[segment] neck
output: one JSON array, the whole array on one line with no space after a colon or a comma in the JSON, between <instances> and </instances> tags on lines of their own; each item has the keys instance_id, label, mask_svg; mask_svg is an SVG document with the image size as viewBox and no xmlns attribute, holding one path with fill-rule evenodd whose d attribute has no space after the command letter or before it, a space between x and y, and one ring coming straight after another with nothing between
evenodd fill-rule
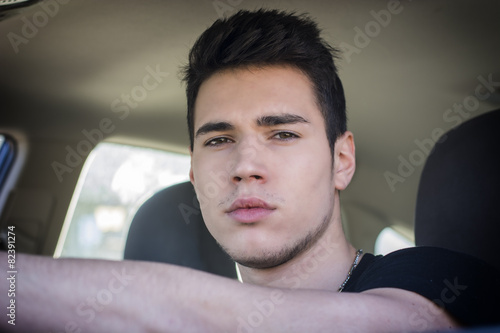
<instances>
[{"instance_id":1,"label":"neck","mask_svg":"<svg viewBox=\"0 0 500 333\"><path fill-rule=\"evenodd\" d=\"M316 289L336 291L346 278L356 255L356 249L347 241L343 232L340 217L338 215L330 224L328 228L323 235L310 248L288 262L276 267L265 269L256 269L243 266L238 264L241 280L245 283L282 288L299 289Z\"/></svg>"}]
</instances>

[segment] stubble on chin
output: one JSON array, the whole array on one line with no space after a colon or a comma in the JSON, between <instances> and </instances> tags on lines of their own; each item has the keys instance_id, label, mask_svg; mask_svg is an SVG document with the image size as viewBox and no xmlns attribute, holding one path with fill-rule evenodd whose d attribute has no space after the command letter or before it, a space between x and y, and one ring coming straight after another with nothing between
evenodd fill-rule
<instances>
[{"instance_id":1,"label":"stubble on chin","mask_svg":"<svg viewBox=\"0 0 500 333\"><path fill-rule=\"evenodd\" d=\"M324 234L331 222L331 216L325 216L321 224L315 229L311 231L306 235L294 243L282 249L275 251L270 251L262 250L258 253L251 255L252 256L239 255L221 245L221 247L234 261L243 266L256 269L270 269L284 264L311 248Z\"/></svg>"}]
</instances>

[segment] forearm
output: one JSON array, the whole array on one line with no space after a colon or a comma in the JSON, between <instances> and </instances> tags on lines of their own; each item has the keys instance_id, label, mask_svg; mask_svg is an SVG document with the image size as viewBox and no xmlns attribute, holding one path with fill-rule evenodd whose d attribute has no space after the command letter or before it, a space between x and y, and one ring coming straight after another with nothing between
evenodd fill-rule
<instances>
[{"instance_id":1,"label":"forearm","mask_svg":"<svg viewBox=\"0 0 500 333\"><path fill-rule=\"evenodd\" d=\"M238 282L175 266L151 263L71 259L53 259L37 256L17 255L16 290L15 294L16 314L15 326L8 324L6 319L0 322L0 330L25 331L83 332L168 331L194 331L202 327L208 327L204 317L213 312L226 313L224 308L225 304L217 290L222 281L225 289L240 286ZM10 301L7 296L9 284L2 282L0 298L2 308L6 309ZM2 252L1 265L5 273L7 259ZM207 289L202 286L212 286Z\"/></svg>"},{"instance_id":2,"label":"forearm","mask_svg":"<svg viewBox=\"0 0 500 333\"><path fill-rule=\"evenodd\" d=\"M178 332L350 332L354 330L370 332L388 332L417 331L411 324L412 315L419 314L424 307L435 306L417 295L408 300L406 291L393 290L359 294L341 294L325 291L279 289L243 284L236 281L189 269L171 265L141 262L119 262L95 260L63 259L56 260L35 256L17 256L16 305L16 326L9 325L6 319L0 322L0 330L38 332L146 332L151 331ZM427 328L445 328L454 323L441 313L428 318ZM8 285L4 282L0 291L1 306L4 310L8 305L7 291ZM7 260L3 252L1 259L3 268Z\"/></svg>"},{"instance_id":3,"label":"forearm","mask_svg":"<svg viewBox=\"0 0 500 333\"><path fill-rule=\"evenodd\" d=\"M16 325L12 326L4 320L0 324L0 331L26 332L146 332L150 331L173 332L206 332L289 331L286 326L293 323L285 315L290 306L298 305L292 314L299 323L303 305L292 298L285 304L285 291L242 284L236 281L172 265L128 261L119 262L98 260L60 259L56 260L46 257L26 255L17 255L16 306ZM8 305L5 301L7 292L2 284L1 296L3 309ZM1 263L6 262L2 256ZM317 315L321 312L315 309Z\"/></svg>"}]
</instances>

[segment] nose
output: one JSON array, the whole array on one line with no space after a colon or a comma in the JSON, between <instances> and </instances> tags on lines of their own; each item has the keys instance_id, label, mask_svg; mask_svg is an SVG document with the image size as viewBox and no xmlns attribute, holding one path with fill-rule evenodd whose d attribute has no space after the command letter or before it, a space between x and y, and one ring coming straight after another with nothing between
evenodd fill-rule
<instances>
[{"instance_id":1,"label":"nose","mask_svg":"<svg viewBox=\"0 0 500 333\"><path fill-rule=\"evenodd\" d=\"M231 173L232 182L236 184L243 182L252 182L265 183L267 180L267 174L266 161L268 160L265 153L265 147L257 142L251 141L241 142L236 148L234 152L233 167Z\"/></svg>"}]
</instances>

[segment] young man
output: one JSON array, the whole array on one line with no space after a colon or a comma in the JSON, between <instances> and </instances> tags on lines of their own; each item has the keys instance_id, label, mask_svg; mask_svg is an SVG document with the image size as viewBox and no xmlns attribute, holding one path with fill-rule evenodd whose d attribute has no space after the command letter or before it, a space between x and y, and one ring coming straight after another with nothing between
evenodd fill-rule
<instances>
[{"instance_id":1,"label":"young man","mask_svg":"<svg viewBox=\"0 0 500 333\"><path fill-rule=\"evenodd\" d=\"M428 248L407 249L381 258L358 251L345 239L341 225L339 192L347 187L355 171L355 151L352 132L347 131L343 90L333 60L334 51L320 39L316 25L305 17L274 11L242 11L227 19L219 20L202 35L192 49L186 71L188 114L192 161L190 176L200 202L207 227L227 253L237 262L243 283L172 265L135 262L111 262L96 260L49 259L35 256L18 257L17 319L15 328L3 320L0 327L10 329L79 332L149 331L176 332L390 332L444 330L464 324L487 324L493 322L496 310L492 306L497 296L486 285L500 282L495 271L469 257L444 250ZM8 307L2 295L2 306Z\"/></svg>"}]
</instances>

